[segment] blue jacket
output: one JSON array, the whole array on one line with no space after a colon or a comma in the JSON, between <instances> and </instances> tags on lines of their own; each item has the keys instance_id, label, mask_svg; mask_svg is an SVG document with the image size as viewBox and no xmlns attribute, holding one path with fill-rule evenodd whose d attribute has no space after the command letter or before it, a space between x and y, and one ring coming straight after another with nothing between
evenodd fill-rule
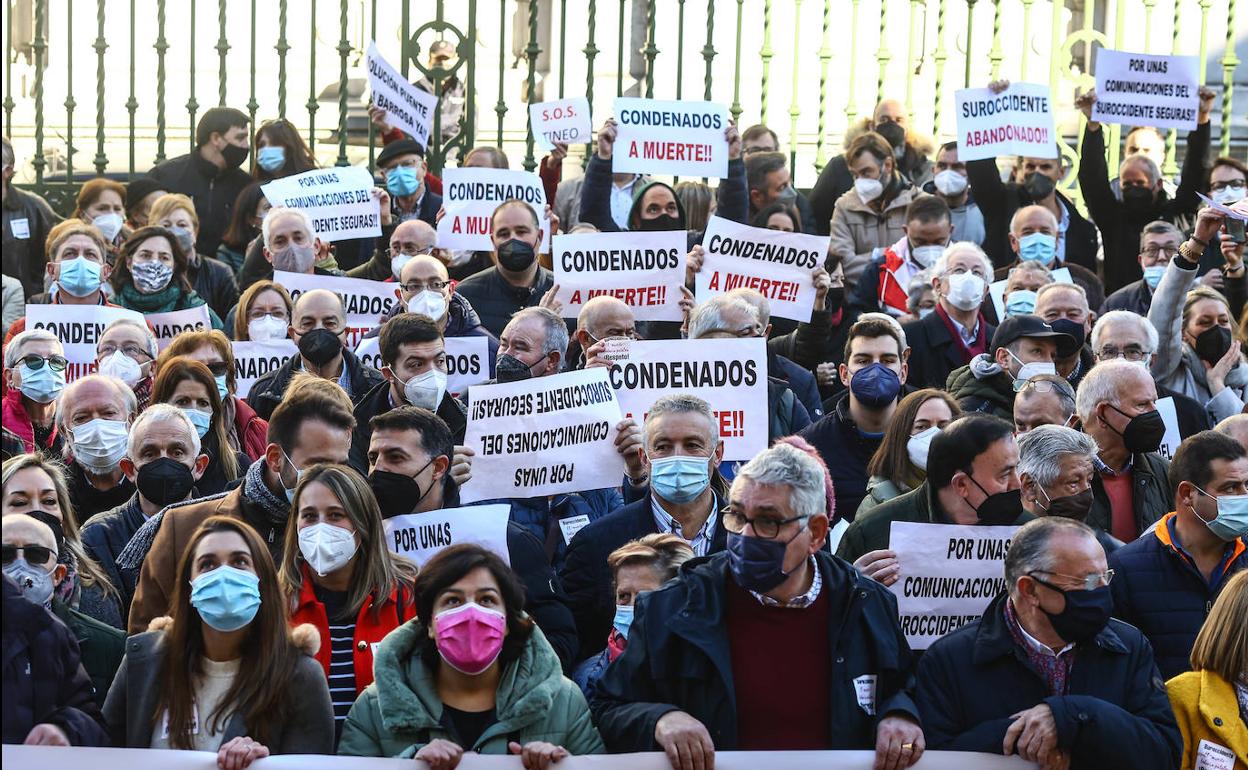
<instances>
[{"instance_id":1,"label":"blue jacket","mask_svg":"<svg viewBox=\"0 0 1248 770\"><path fill-rule=\"evenodd\" d=\"M802 367L789 358L776 354L769 349L768 367L770 375L785 382L808 413L810 420L815 421L823 416L823 405L816 378L811 371Z\"/></svg>"},{"instance_id":2,"label":"blue jacket","mask_svg":"<svg viewBox=\"0 0 1248 770\"><path fill-rule=\"evenodd\" d=\"M725 614L725 583L730 579L727 553L686 562L678 577L661 588L639 596L625 653L607 668L597 686L590 708L610 753L659 750L653 736L657 720L674 709L686 711L705 725L717 750L733 750L737 744L737 702L731 677L732 665ZM918 711L909 693L912 685L912 655L898 624L896 599L883 586L867 578L840 559L819 551L814 556L829 600L832 674L830 749L874 749L877 719L898 711L918 719ZM869 673L877 675L876 716L870 716L858 704L853 679ZM777 640L777 647L759 654L782 654L783 640Z\"/></svg>"},{"instance_id":3,"label":"blue jacket","mask_svg":"<svg viewBox=\"0 0 1248 770\"><path fill-rule=\"evenodd\" d=\"M625 504L618 488L608 488L529 498L510 498L482 501L473 504L507 504L511 506L510 520L533 534L544 546L549 563L557 569L562 565L567 548L559 521L585 515L592 523Z\"/></svg>"},{"instance_id":4,"label":"blue jacket","mask_svg":"<svg viewBox=\"0 0 1248 770\"><path fill-rule=\"evenodd\" d=\"M1169 513L1153 529L1109 555L1108 564L1116 573L1110 586L1114 601L1116 617L1139 628L1154 648L1158 667L1166 680L1190 670L1189 655L1197 634L1222 586L1233 573L1248 567L1248 550L1242 537L1228 544L1226 560L1214 570L1215 576L1212 581L1207 580L1175 540L1173 526L1177 514Z\"/></svg>"},{"instance_id":5,"label":"blue jacket","mask_svg":"<svg viewBox=\"0 0 1248 770\"><path fill-rule=\"evenodd\" d=\"M1136 628L1113 619L1090 643L1077 646L1066 695L1049 697L1046 682L1031 666L1012 638L1003 615L1004 593L991 603L981 619L965 625L935 642L919 660L917 696L928 750L1000 753L1011 715L1043 703L1050 706L1056 723L1058 747L1071 753L1071 768L1117 768L1171 770L1179 766L1183 743L1148 642Z\"/></svg>"},{"instance_id":6,"label":"blue jacket","mask_svg":"<svg viewBox=\"0 0 1248 770\"><path fill-rule=\"evenodd\" d=\"M882 437L867 437L860 432L849 413L849 391L845 390L838 396L829 412L821 419L798 433L816 449L827 466L834 483L836 509L834 518L853 521L859 506L866 493L868 479L867 466L872 456L882 442Z\"/></svg>"}]
</instances>

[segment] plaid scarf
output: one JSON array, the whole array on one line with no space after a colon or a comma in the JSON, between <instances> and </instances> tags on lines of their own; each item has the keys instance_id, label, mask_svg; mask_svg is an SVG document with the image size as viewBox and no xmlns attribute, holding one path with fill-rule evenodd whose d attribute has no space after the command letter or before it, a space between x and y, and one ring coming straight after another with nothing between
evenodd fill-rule
<instances>
[{"instance_id":1,"label":"plaid scarf","mask_svg":"<svg viewBox=\"0 0 1248 770\"><path fill-rule=\"evenodd\" d=\"M1075 657L1073 649L1057 654L1037 650L1024 636L1019 622L1014 612L1011 601L1007 600L1004 604L1004 613L1008 630L1015 643L1023 650L1028 660L1036 671L1044 678L1051 696L1063 696L1067 694L1069 676Z\"/></svg>"}]
</instances>

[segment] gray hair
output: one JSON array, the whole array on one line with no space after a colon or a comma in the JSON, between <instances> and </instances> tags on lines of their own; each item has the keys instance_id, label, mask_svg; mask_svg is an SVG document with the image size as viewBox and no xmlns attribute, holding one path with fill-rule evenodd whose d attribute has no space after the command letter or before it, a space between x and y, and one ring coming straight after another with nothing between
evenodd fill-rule
<instances>
[{"instance_id":1,"label":"gray hair","mask_svg":"<svg viewBox=\"0 0 1248 770\"><path fill-rule=\"evenodd\" d=\"M1070 382L1060 375L1052 374L1040 374L1029 378L1028 383L1042 381L1050 383L1052 387L1050 392L1056 392L1060 405L1063 410L1064 420L1069 420L1070 416L1074 415L1076 407L1076 393ZM1034 387L1023 387L1015 397L1016 401L1020 400L1026 400L1041 392Z\"/></svg>"},{"instance_id":2,"label":"gray hair","mask_svg":"<svg viewBox=\"0 0 1248 770\"><path fill-rule=\"evenodd\" d=\"M933 265L930 269L930 275L934 278L943 278L949 271L949 258L965 253L969 253L979 258L985 273L985 280L991 283L994 273L993 265L983 250L977 244L967 241L953 242L947 247L942 255Z\"/></svg>"},{"instance_id":3,"label":"gray hair","mask_svg":"<svg viewBox=\"0 0 1248 770\"><path fill-rule=\"evenodd\" d=\"M7 370L15 367L22 356L22 349L27 343L44 341L53 342L60 346L63 354L63 346L58 336L49 330L43 329L28 329L13 337L5 349L4 365Z\"/></svg>"},{"instance_id":4,"label":"gray hair","mask_svg":"<svg viewBox=\"0 0 1248 770\"><path fill-rule=\"evenodd\" d=\"M15 154L12 145L6 136L3 140L2 158L4 167L15 167Z\"/></svg>"},{"instance_id":5,"label":"gray hair","mask_svg":"<svg viewBox=\"0 0 1248 770\"><path fill-rule=\"evenodd\" d=\"M1086 426L1090 422L1092 414L1099 404L1106 403L1116 406L1122 404L1118 388L1135 378L1142 377L1151 380L1151 375L1138 364L1123 360L1112 360L1097 364L1083 378L1078 388L1076 396L1076 411Z\"/></svg>"},{"instance_id":6,"label":"gray hair","mask_svg":"<svg viewBox=\"0 0 1248 770\"><path fill-rule=\"evenodd\" d=\"M807 453L788 444L777 444L762 451L738 471L732 485L733 491L746 481L764 485L777 485L787 487L789 491L789 502L795 515L806 521L813 516L827 514L827 489L823 469L817 460Z\"/></svg>"},{"instance_id":7,"label":"gray hair","mask_svg":"<svg viewBox=\"0 0 1248 770\"><path fill-rule=\"evenodd\" d=\"M708 402L694 395L682 393L661 396L650 407L644 418L643 425L643 433L644 445L648 450L650 442L650 437L649 433L652 422L659 417L669 414L690 413L695 413L705 417L711 426L711 441L709 445L713 448L720 442L714 414Z\"/></svg>"},{"instance_id":8,"label":"gray hair","mask_svg":"<svg viewBox=\"0 0 1248 770\"><path fill-rule=\"evenodd\" d=\"M1141 153L1136 153L1123 159L1120 165L1120 178L1124 171L1133 166L1142 166L1144 171L1149 177L1150 185L1155 187L1161 178L1161 171L1152 159Z\"/></svg>"},{"instance_id":9,"label":"gray hair","mask_svg":"<svg viewBox=\"0 0 1248 770\"><path fill-rule=\"evenodd\" d=\"M1068 455L1076 455L1090 462L1098 450L1095 441L1088 435L1070 428L1057 425L1043 425L1027 432L1018 438L1019 458L1018 473L1025 474L1042 487L1046 487L1054 483L1061 474L1061 459Z\"/></svg>"},{"instance_id":10,"label":"gray hair","mask_svg":"<svg viewBox=\"0 0 1248 770\"><path fill-rule=\"evenodd\" d=\"M1053 278L1050 269L1043 264L1037 261L1025 260L1009 269L1007 277L1007 287L1009 278L1024 273L1035 273L1044 279L1047 285L1053 283Z\"/></svg>"},{"instance_id":11,"label":"gray hair","mask_svg":"<svg viewBox=\"0 0 1248 770\"><path fill-rule=\"evenodd\" d=\"M752 317L758 324L758 311L753 305L740 297L720 294L696 306L690 315L688 327L688 339L698 339L713 333L727 331L736 332L727 328L724 318L725 311L732 311Z\"/></svg>"},{"instance_id":12,"label":"gray hair","mask_svg":"<svg viewBox=\"0 0 1248 770\"><path fill-rule=\"evenodd\" d=\"M141 435L150 424L171 422L176 423L189 434L194 456L199 456L201 449L201 442L197 430L183 409L164 403L159 403L151 405L138 416L130 427L126 456L132 460L136 460L136 453L140 447Z\"/></svg>"},{"instance_id":13,"label":"gray hair","mask_svg":"<svg viewBox=\"0 0 1248 770\"><path fill-rule=\"evenodd\" d=\"M1044 295L1054 291L1063 290L1072 291L1080 295L1083 299L1085 306L1088 306L1087 295L1085 288L1075 283L1053 282L1040 287L1037 293L1037 304Z\"/></svg>"},{"instance_id":14,"label":"gray hair","mask_svg":"<svg viewBox=\"0 0 1248 770\"><path fill-rule=\"evenodd\" d=\"M115 320L107 325L101 333L101 337L106 334L115 327L124 326L129 326L137 329L141 331L143 336L147 341L148 354L154 359L158 357L159 351L158 342L152 330L145 322L141 322L136 319L127 317L123 317Z\"/></svg>"},{"instance_id":15,"label":"gray hair","mask_svg":"<svg viewBox=\"0 0 1248 770\"><path fill-rule=\"evenodd\" d=\"M1114 310L1101 315L1092 329L1091 342L1094 353L1099 351L1101 347L1101 339L1104 335L1106 328L1118 323L1130 324L1135 326L1143 331L1147 341L1148 349L1147 353L1151 354L1157 351L1159 344L1158 332L1151 322L1144 317L1131 311L1123 310Z\"/></svg>"},{"instance_id":16,"label":"gray hair","mask_svg":"<svg viewBox=\"0 0 1248 770\"><path fill-rule=\"evenodd\" d=\"M1016 235L1016 224L1020 217L1024 215L1030 215L1032 209L1041 209L1049 218L1055 233L1058 229L1060 224L1056 216L1049 210L1037 204L1027 206L1020 206L1011 217L1009 225L1009 232Z\"/></svg>"},{"instance_id":17,"label":"gray hair","mask_svg":"<svg viewBox=\"0 0 1248 770\"><path fill-rule=\"evenodd\" d=\"M562 356L566 355L569 342L569 336L567 326L563 318L549 308L539 306L525 307L514 314L507 325L535 315L542 323L545 333L542 348L543 358L556 351Z\"/></svg>"},{"instance_id":18,"label":"gray hair","mask_svg":"<svg viewBox=\"0 0 1248 770\"><path fill-rule=\"evenodd\" d=\"M1057 535L1065 533L1076 534L1095 539L1094 531L1087 525L1077 520L1055 516L1046 516L1028 522L1015 532L1006 555L1004 565L1004 576L1010 596L1016 596L1018 578L1034 572L1050 572L1059 556L1050 546L1051 540Z\"/></svg>"},{"instance_id":19,"label":"gray hair","mask_svg":"<svg viewBox=\"0 0 1248 770\"><path fill-rule=\"evenodd\" d=\"M58 427L64 434L70 434L72 427L66 421L73 410L70 407L74 400L73 395L76 390L89 383L104 383L111 387L119 399L128 418L134 418L138 411L138 402L133 390L120 379L116 377L99 374L91 374L79 378L68 384L63 391L59 400L60 407L56 411L55 420ZM65 445L67 455L71 448L68 440Z\"/></svg>"},{"instance_id":20,"label":"gray hair","mask_svg":"<svg viewBox=\"0 0 1248 770\"><path fill-rule=\"evenodd\" d=\"M263 245L267 248L270 242L270 231L273 223L282 217L294 217L300 219L309 237L315 236L315 230L309 216L304 210L285 206L273 206L266 214L262 222L262 235Z\"/></svg>"},{"instance_id":21,"label":"gray hair","mask_svg":"<svg viewBox=\"0 0 1248 770\"><path fill-rule=\"evenodd\" d=\"M760 292L754 289L741 287L725 293L729 295L741 298L753 306L757 312L760 326L766 327L770 320L770 304L768 299Z\"/></svg>"},{"instance_id":22,"label":"gray hair","mask_svg":"<svg viewBox=\"0 0 1248 770\"><path fill-rule=\"evenodd\" d=\"M1143 252L1146 236L1151 235L1167 234L1175 236L1180 241L1184 240L1182 231L1174 225L1163 220L1155 220L1145 225L1141 231L1139 249Z\"/></svg>"},{"instance_id":23,"label":"gray hair","mask_svg":"<svg viewBox=\"0 0 1248 770\"><path fill-rule=\"evenodd\" d=\"M932 290L931 283L931 277L926 270L912 277L907 288L907 309L911 314L918 315L919 303L922 299L924 293Z\"/></svg>"}]
</instances>

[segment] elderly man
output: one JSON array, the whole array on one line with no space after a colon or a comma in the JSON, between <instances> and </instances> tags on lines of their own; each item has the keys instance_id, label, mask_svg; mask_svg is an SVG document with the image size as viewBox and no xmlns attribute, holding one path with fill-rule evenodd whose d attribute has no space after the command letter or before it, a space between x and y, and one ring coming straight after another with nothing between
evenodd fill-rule
<instances>
[{"instance_id":1,"label":"elderly man","mask_svg":"<svg viewBox=\"0 0 1248 770\"><path fill-rule=\"evenodd\" d=\"M688 770L713 766L715 750L876 749L876 767L898 770L915 763L924 750L924 736L906 686L910 678L910 653L897 621L895 599L883 588L822 550L829 526L823 468L811 455L782 443L764 451L737 472L722 523L727 532L727 551L683 570L681 578L638 598L626 651L605 671L591 702L595 720L611 752L664 750L673 768Z\"/></svg>"},{"instance_id":2,"label":"elderly man","mask_svg":"<svg viewBox=\"0 0 1248 770\"><path fill-rule=\"evenodd\" d=\"M1156 453L1166 430L1162 417L1156 406L1156 390L1151 375L1138 364L1125 361L1108 361L1095 366L1079 386L1076 397L1076 408L1084 431L1096 441L1099 450L1094 461L1097 473L1092 483L1094 499L1087 521L1090 526L1104 530L1123 542L1131 542L1170 510L1171 498L1167 480L1168 461Z\"/></svg>"},{"instance_id":3,"label":"elderly man","mask_svg":"<svg viewBox=\"0 0 1248 770\"><path fill-rule=\"evenodd\" d=\"M1067 334L1055 329L1035 315L1021 314L1009 317L996 329L988 352L978 355L966 366L951 372L947 382L947 390L958 400L964 412L986 412L1007 420L1011 418L1015 393L1033 376L1057 373L1054 361L1060 346L1074 346L1074 340Z\"/></svg>"},{"instance_id":4,"label":"elderly man","mask_svg":"<svg viewBox=\"0 0 1248 770\"><path fill-rule=\"evenodd\" d=\"M823 408L817 381L813 373L768 346L768 376L781 381L788 385L806 409L811 419L817 419L823 416ZM759 318L758 337L769 340L772 335L772 319L770 313L770 303L764 295L755 289L739 288L726 293L744 300L754 307ZM814 281L819 282L818 274Z\"/></svg>"},{"instance_id":5,"label":"elderly man","mask_svg":"<svg viewBox=\"0 0 1248 770\"><path fill-rule=\"evenodd\" d=\"M576 327L573 338L583 358L578 364L573 364L571 368L584 368L592 359L589 351L594 350L594 357L603 350L602 342L609 338L623 338L636 339L638 335L634 313L630 307L618 298L606 295L600 295L590 299L583 304L577 316Z\"/></svg>"},{"instance_id":6,"label":"elderly man","mask_svg":"<svg viewBox=\"0 0 1248 770\"><path fill-rule=\"evenodd\" d=\"M538 264L537 255L543 241L543 232L537 215L527 203L514 198L499 204L491 218L494 266L473 275L459 284L456 289L480 315L482 324L494 335L501 335L510 318L519 310L538 305L554 286L553 274Z\"/></svg>"},{"instance_id":7,"label":"elderly man","mask_svg":"<svg viewBox=\"0 0 1248 770\"><path fill-rule=\"evenodd\" d=\"M366 333L365 338L377 337L386 322L404 313L414 313L428 316L436 322L444 337L482 336L487 338L491 367L497 351L497 338L484 327L468 300L458 293L445 265L441 260L425 252L405 259L397 274L398 282L395 294L399 301L388 315L383 317L382 324ZM405 228L418 225L428 227L418 220L402 223L396 233Z\"/></svg>"},{"instance_id":8,"label":"elderly man","mask_svg":"<svg viewBox=\"0 0 1248 770\"><path fill-rule=\"evenodd\" d=\"M725 485L718 471L723 451L714 414L707 402L691 394L670 394L657 399L646 414L643 431L644 445L636 450L651 478L647 495L582 528L570 542L560 577L577 621L582 658L600 650L611 627L616 605L607 556L624 544L652 533L675 533L688 541L696 556L705 556L724 549L725 531L720 521Z\"/></svg>"},{"instance_id":9,"label":"elderly man","mask_svg":"<svg viewBox=\"0 0 1248 770\"><path fill-rule=\"evenodd\" d=\"M1161 674L1166 680L1189 669L1189 656L1197 633L1222 587L1235 572L1248 568L1248 520L1243 503L1248 497L1248 452L1239 442L1217 431L1205 431L1185 440L1177 450L1170 468L1171 512L1165 515L1155 528L1111 555L1110 565L1122 578L1113 587L1114 616L1139 628L1153 645Z\"/></svg>"},{"instance_id":10,"label":"elderly man","mask_svg":"<svg viewBox=\"0 0 1248 770\"><path fill-rule=\"evenodd\" d=\"M399 281L401 268L415 256L432 254L436 246L437 236L434 226L421 219L409 219L396 225L390 232L388 241L379 241L371 259L347 271L348 277L352 277L383 281L392 280Z\"/></svg>"},{"instance_id":11,"label":"elderly man","mask_svg":"<svg viewBox=\"0 0 1248 770\"><path fill-rule=\"evenodd\" d=\"M1075 390L1061 375L1045 374L1033 377L1026 381L1015 395L1013 405L1013 420L1017 438L1041 426L1051 425L1074 427L1078 425L1075 409Z\"/></svg>"},{"instance_id":12,"label":"elderly man","mask_svg":"<svg viewBox=\"0 0 1248 770\"><path fill-rule=\"evenodd\" d=\"M58 429L65 438L65 455L67 459L67 479L72 507L81 522L98 513L117 507L132 497L136 486L123 472L119 462L126 454L129 429L138 413L137 401L131 389L116 378L103 375L89 375L78 379L66 387L57 416Z\"/></svg>"},{"instance_id":13,"label":"elderly man","mask_svg":"<svg viewBox=\"0 0 1248 770\"><path fill-rule=\"evenodd\" d=\"M949 374L954 370L970 363L973 357L986 352L996 329L984 317L980 309L993 273L991 263L978 247L968 243L958 243L950 246L931 268L930 280L937 297L937 308L922 319L903 324L903 329L912 351L908 363L910 370L909 383L918 388L932 387L944 389Z\"/></svg>"},{"instance_id":14,"label":"elderly man","mask_svg":"<svg viewBox=\"0 0 1248 770\"><path fill-rule=\"evenodd\" d=\"M1238 442L1248 450L1248 415L1242 414L1231 416L1219 422L1215 429L1219 432L1230 437Z\"/></svg>"},{"instance_id":15,"label":"elderly man","mask_svg":"<svg viewBox=\"0 0 1248 770\"><path fill-rule=\"evenodd\" d=\"M288 359L282 366L263 375L253 385L247 399L248 403L262 419L268 419L281 400L294 374L301 370L339 384L355 404L384 379L379 371L361 361L345 344L347 329L345 311L340 296L326 289L315 289L300 294L294 305L290 326L290 338L298 344L299 352Z\"/></svg>"},{"instance_id":16,"label":"elderly man","mask_svg":"<svg viewBox=\"0 0 1248 770\"><path fill-rule=\"evenodd\" d=\"M1178 252L1178 248L1185 239L1181 230L1171 223L1161 220L1155 220L1144 225L1139 236L1139 250L1137 260L1142 272L1142 277L1119 288L1109 296L1101 307L1102 314L1115 310L1125 310L1146 316L1151 305L1153 295L1170 261Z\"/></svg>"},{"instance_id":17,"label":"elderly man","mask_svg":"<svg viewBox=\"0 0 1248 770\"><path fill-rule=\"evenodd\" d=\"M262 223L263 254L274 270L312 275L317 272L315 265L319 258L319 253L327 249L326 245L316 236L310 218L302 209L274 206L266 214Z\"/></svg>"},{"instance_id":18,"label":"elderly man","mask_svg":"<svg viewBox=\"0 0 1248 770\"><path fill-rule=\"evenodd\" d=\"M118 569L117 558L142 525L166 506L192 498L194 486L208 465L210 458L201 452L200 438L194 425L183 410L167 404L156 404L139 415L130 427L125 456L119 462L120 469L136 491L126 502L90 517L82 526L80 537L86 551L107 573L112 583L121 592L123 613L127 611L134 592L138 574L131 572L124 574Z\"/></svg>"},{"instance_id":19,"label":"elderly man","mask_svg":"<svg viewBox=\"0 0 1248 770\"><path fill-rule=\"evenodd\" d=\"M1093 500L1091 485L1095 471L1093 460L1097 448L1095 442L1084 433L1058 425L1043 425L1018 438L1019 452L1019 472L1024 510L1035 516L1055 516L1085 522ZM1103 530L1094 530L1098 542L1108 555L1124 544Z\"/></svg>"},{"instance_id":20,"label":"elderly man","mask_svg":"<svg viewBox=\"0 0 1248 770\"><path fill-rule=\"evenodd\" d=\"M158 342L150 326L133 318L119 318L108 325L100 335L96 348L97 373L118 378L131 388L138 402L138 412L145 410L150 399L155 373L155 362L159 351Z\"/></svg>"},{"instance_id":21,"label":"elderly man","mask_svg":"<svg viewBox=\"0 0 1248 770\"><path fill-rule=\"evenodd\" d=\"M69 606L55 592L68 574L68 567L58 563L58 554L64 543L58 540L52 529L45 523L25 514L11 514L1 518L3 546L6 551L4 573L18 585L24 597L32 603L46 607L74 632L82 658L83 666L91 680L97 705L102 706L124 652L124 633Z\"/></svg>"},{"instance_id":22,"label":"elderly man","mask_svg":"<svg viewBox=\"0 0 1248 770\"><path fill-rule=\"evenodd\" d=\"M1003 307L1005 317L1034 313L1037 294L1042 287L1054 283L1051 271L1042 264L1034 262L1023 262L1008 269L1008 275L1002 296ZM995 315L995 307L991 308Z\"/></svg>"},{"instance_id":23,"label":"elderly man","mask_svg":"<svg viewBox=\"0 0 1248 770\"><path fill-rule=\"evenodd\" d=\"M1056 351L1055 364L1058 374L1068 380L1075 388L1095 363L1092 351L1085 345L1095 320L1095 314L1091 311L1087 294L1082 285L1066 283L1055 283L1043 287L1038 291L1034 313L1041 318L1055 330L1067 334L1073 342L1060 345Z\"/></svg>"},{"instance_id":24,"label":"elderly man","mask_svg":"<svg viewBox=\"0 0 1248 770\"><path fill-rule=\"evenodd\" d=\"M428 190L425 183L427 167L424 148L414 139L405 138L387 144L376 158L376 168L383 180L389 197L389 219L394 222L422 221L429 225L436 225L436 216L442 205L442 196Z\"/></svg>"},{"instance_id":25,"label":"elderly man","mask_svg":"<svg viewBox=\"0 0 1248 770\"><path fill-rule=\"evenodd\" d=\"M1105 297L1104 287L1094 271L1086 266L1064 260L1060 246L1064 234L1054 213L1044 206L1033 205L1019 208L1010 220L1010 227L1008 237L1013 262L997 269L994 277L998 280L1005 278L1010 269L1024 262L1036 262L1051 270L1068 267L1073 282L1084 289L1092 306L1099 307Z\"/></svg>"},{"instance_id":26,"label":"elderly man","mask_svg":"<svg viewBox=\"0 0 1248 770\"><path fill-rule=\"evenodd\" d=\"M932 749L1017 755L1046 769L1073 767L1129 767L1135 770L1167 770L1179 766L1183 744L1147 639L1134 627L1111 618L1110 582L1118 573L1107 568L1105 555L1092 530L1078 521L1052 516L1029 522L1015 533L1003 567L1007 592L995 598L981 617L933 643L919 663L917 698Z\"/></svg>"},{"instance_id":27,"label":"elderly man","mask_svg":"<svg viewBox=\"0 0 1248 770\"><path fill-rule=\"evenodd\" d=\"M3 427L21 440L25 452L41 451L50 455L61 452L62 436L58 434L56 420L57 402L66 385L65 369L68 365L60 339L48 330L36 329L22 332L9 341L4 350L5 393L0 409Z\"/></svg>"},{"instance_id":28,"label":"elderly man","mask_svg":"<svg viewBox=\"0 0 1248 770\"><path fill-rule=\"evenodd\" d=\"M926 480L916 489L879 505L851 524L839 544L837 556L852 562L868 576L889 586L900 577L897 555L888 548L892 521L925 523L999 525L1022 524L1033 517L1022 509L1018 473L1018 449L1010 423L988 415L974 414L956 419L933 438L929 449Z\"/></svg>"}]
</instances>

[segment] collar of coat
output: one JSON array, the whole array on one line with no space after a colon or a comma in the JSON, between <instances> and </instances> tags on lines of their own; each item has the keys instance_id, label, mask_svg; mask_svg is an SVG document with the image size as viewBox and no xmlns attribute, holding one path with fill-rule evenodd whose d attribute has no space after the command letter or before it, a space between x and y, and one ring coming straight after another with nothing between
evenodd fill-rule
<instances>
[{"instance_id":1,"label":"collar of coat","mask_svg":"<svg viewBox=\"0 0 1248 770\"><path fill-rule=\"evenodd\" d=\"M976 634L973 653L973 662L977 665L985 665L1005 656L1014 655L1018 647L1009 632L1004 613L1004 602L1009 600L1009 592L1004 592L995 598L985 611ZM1090 644L1108 653L1128 654L1129 650L1113 627L1113 620L1096 634ZM1088 644L1077 644L1076 654Z\"/></svg>"}]
</instances>

